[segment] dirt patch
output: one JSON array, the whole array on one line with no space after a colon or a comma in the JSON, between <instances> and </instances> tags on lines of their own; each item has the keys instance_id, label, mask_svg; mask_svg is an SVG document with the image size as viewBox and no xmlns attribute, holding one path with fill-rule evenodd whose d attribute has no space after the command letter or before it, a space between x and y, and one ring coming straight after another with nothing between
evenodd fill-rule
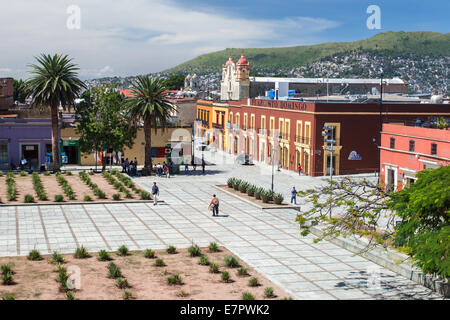
<instances>
[{"instance_id":1,"label":"dirt patch","mask_svg":"<svg viewBox=\"0 0 450 320\"><path fill-rule=\"evenodd\" d=\"M0 199L2 204L19 204L23 203L24 197L27 193L33 195L36 203L45 204L54 203L55 195L63 195L65 202L75 203L80 202L84 202L84 196L89 195L94 202L109 202L113 200L113 194L121 193L121 201L125 200L140 201L140 197L135 192L128 188L132 195L131 199L125 199L125 194L115 189L101 174L89 175L90 179L104 191L106 195L106 199L99 199L95 196L93 191L81 180L77 173L73 173L72 175L63 175L76 194L76 200L68 200L62 188L58 183L55 175L46 176L43 174L38 175L40 178L48 199L44 201L39 200L33 186L31 173L26 176L14 175L14 177L17 189L16 201L8 201L6 191L6 175L0 177Z\"/></svg>"},{"instance_id":2,"label":"dirt patch","mask_svg":"<svg viewBox=\"0 0 450 320\"><path fill-rule=\"evenodd\" d=\"M225 267L224 258L232 254L226 248L220 248L220 252L210 253L207 248L203 248L202 252L207 255L210 262L218 264L220 271L229 271L232 282L226 283L222 282L220 273L214 274L209 272L209 267L198 264L199 257L193 258L189 257L186 250L181 250L176 254L170 255L163 251L157 251L156 256L163 259L165 263L165 267L158 267L154 265L156 259L146 259L141 252L132 252L129 256L122 257L112 252L113 262L119 267L130 286L129 290L135 299L150 300L240 300L243 292L250 292L258 299L265 299L264 294L265 287L272 287L277 299L290 297L282 289L275 285L240 260L242 267L248 268L249 276L241 277L237 275L237 269ZM17 300L52 300L65 299L65 293L59 290L59 285L56 281L55 265L49 262L49 256L45 256L43 261L30 261L23 257L0 258L0 265L10 262L14 263L14 285L0 285L0 297L11 293ZM75 266L79 268L81 276L81 288L75 291L76 298L82 300L115 300L122 299L123 290L116 287L115 280L108 277L108 262L98 261L97 255L92 254L92 258L84 259L76 259L71 255L65 255L65 267ZM180 274L182 285L168 285L167 278L175 274ZM257 277L260 285L256 287L250 287L248 283L251 277ZM184 291L185 297L180 293Z\"/></svg>"},{"instance_id":3,"label":"dirt patch","mask_svg":"<svg viewBox=\"0 0 450 320\"><path fill-rule=\"evenodd\" d=\"M234 194L240 197L250 201L261 206L266 207L286 207L290 206L288 204L283 202L282 204L276 204L272 201L269 201L269 203L265 203L261 200L258 200L254 197L248 196L248 194L247 193L243 193L232 188L228 187L228 185L219 185L216 187L218 187Z\"/></svg>"}]
</instances>

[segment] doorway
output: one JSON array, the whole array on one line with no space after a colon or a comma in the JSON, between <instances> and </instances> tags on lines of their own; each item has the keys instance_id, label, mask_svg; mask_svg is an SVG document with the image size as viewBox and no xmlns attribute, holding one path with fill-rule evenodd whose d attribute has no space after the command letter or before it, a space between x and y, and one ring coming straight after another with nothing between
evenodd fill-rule
<instances>
[{"instance_id":1,"label":"doorway","mask_svg":"<svg viewBox=\"0 0 450 320\"><path fill-rule=\"evenodd\" d=\"M67 164L76 165L78 164L78 147L74 146L64 146L63 149L63 151L67 157Z\"/></svg>"},{"instance_id":2,"label":"doorway","mask_svg":"<svg viewBox=\"0 0 450 320\"><path fill-rule=\"evenodd\" d=\"M330 171L331 173L331 174L335 175L336 169L335 159L336 157L329 154L328 154L326 158L326 175L330 175ZM332 169L330 166L330 158L331 160Z\"/></svg>"},{"instance_id":3,"label":"doorway","mask_svg":"<svg viewBox=\"0 0 450 320\"><path fill-rule=\"evenodd\" d=\"M386 191L390 192L395 190L395 180L396 170L388 168L386 174Z\"/></svg>"},{"instance_id":4,"label":"doorway","mask_svg":"<svg viewBox=\"0 0 450 320\"><path fill-rule=\"evenodd\" d=\"M22 144L21 149L21 160L25 158L27 162L23 169L35 170L39 170L39 145L37 144Z\"/></svg>"}]
</instances>

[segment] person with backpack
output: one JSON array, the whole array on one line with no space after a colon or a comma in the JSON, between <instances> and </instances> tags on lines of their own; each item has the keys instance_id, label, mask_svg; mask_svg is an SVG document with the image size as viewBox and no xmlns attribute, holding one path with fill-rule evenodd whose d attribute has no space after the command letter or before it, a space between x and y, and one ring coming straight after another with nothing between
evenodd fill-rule
<instances>
[{"instance_id":1,"label":"person with backpack","mask_svg":"<svg viewBox=\"0 0 450 320\"><path fill-rule=\"evenodd\" d=\"M154 202L154 205L157 205L157 198L159 195L159 187L158 187L156 182L155 181L152 187L152 194Z\"/></svg>"},{"instance_id":2,"label":"person with backpack","mask_svg":"<svg viewBox=\"0 0 450 320\"><path fill-rule=\"evenodd\" d=\"M215 194L214 194L210 204L211 209L212 207L213 216L218 216L219 214L219 200Z\"/></svg>"}]
</instances>

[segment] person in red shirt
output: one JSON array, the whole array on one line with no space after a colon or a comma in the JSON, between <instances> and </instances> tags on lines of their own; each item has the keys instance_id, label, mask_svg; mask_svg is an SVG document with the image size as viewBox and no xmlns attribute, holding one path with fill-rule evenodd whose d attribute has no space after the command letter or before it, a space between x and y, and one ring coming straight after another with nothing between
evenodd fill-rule
<instances>
[{"instance_id":1,"label":"person in red shirt","mask_svg":"<svg viewBox=\"0 0 450 320\"><path fill-rule=\"evenodd\" d=\"M212 207L213 216L218 216L219 214L219 201L215 194L214 194L210 204L210 207Z\"/></svg>"},{"instance_id":2,"label":"person in red shirt","mask_svg":"<svg viewBox=\"0 0 450 320\"><path fill-rule=\"evenodd\" d=\"M302 169L301 165L299 163L298 167L298 171L299 175L301 175Z\"/></svg>"}]
</instances>

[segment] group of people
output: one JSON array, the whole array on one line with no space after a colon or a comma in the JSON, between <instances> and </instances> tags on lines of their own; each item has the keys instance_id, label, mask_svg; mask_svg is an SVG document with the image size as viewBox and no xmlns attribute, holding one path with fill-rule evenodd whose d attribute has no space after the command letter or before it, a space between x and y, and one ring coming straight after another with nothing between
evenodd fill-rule
<instances>
[{"instance_id":1,"label":"group of people","mask_svg":"<svg viewBox=\"0 0 450 320\"><path fill-rule=\"evenodd\" d=\"M137 160L135 156L134 161L132 159L131 163L127 157L123 162L123 158L122 161L122 173L127 173L131 176L136 176L137 174L138 161Z\"/></svg>"},{"instance_id":2,"label":"group of people","mask_svg":"<svg viewBox=\"0 0 450 320\"><path fill-rule=\"evenodd\" d=\"M201 166L202 168L202 174L205 174L206 164L205 160L202 158ZM195 163L194 159L191 159L191 163L194 173L196 170L197 164ZM189 171L189 165L186 161L184 164L185 168L185 172L188 173Z\"/></svg>"},{"instance_id":3,"label":"group of people","mask_svg":"<svg viewBox=\"0 0 450 320\"><path fill-rule=\"evenodd\" d=\"M159 178L160 177L163 175L164 175L168 178L170 178L170 170L171 164L166 164L166 162L163 162L162 166L159 162L157 165L153 165L153 170L156 174Z\"/></svg>"}]
</instances>

